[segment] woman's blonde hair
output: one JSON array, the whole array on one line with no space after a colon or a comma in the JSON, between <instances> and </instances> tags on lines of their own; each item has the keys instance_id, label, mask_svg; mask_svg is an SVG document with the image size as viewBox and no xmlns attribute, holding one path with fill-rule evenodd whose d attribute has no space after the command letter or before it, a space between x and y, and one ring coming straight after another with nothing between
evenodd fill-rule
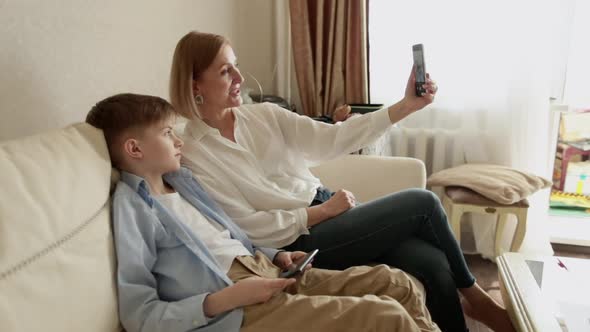
<instances>
[{"instance_id":1,"label":"woman's blonde hair","mask_svg":"<svg viewBox=\"0 0 590 332\"><path fill-rule=\"evenodd\" d=\"M180 115L189 119L195 116L200 117L199 111L194 99L193 92L193 81L199 78L202 74L212 63L222 47L230 42L225 37L214 34L191 31L182 38L178 43L174 53L170 76L169 88L170 100L176 112Z\"/></svg>"}]
</instances>

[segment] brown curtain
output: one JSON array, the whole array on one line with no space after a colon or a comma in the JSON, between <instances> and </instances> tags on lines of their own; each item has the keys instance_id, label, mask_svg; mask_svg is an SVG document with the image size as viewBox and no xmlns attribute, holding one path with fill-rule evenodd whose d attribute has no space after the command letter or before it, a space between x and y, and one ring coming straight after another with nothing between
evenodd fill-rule
<instances>
[{"instance_id":1,"label":"brown curtain","mask_svg":"<svg viewBox=\"0 0 590 332\"><path fill-rule=\"evenodd\" d=\"M292 43L296 75L304 113L309 116L330 115L337 106L346 103L368 103L367 54L367 0L290 0L290 10Z\"/></svg>"}]
</instances>

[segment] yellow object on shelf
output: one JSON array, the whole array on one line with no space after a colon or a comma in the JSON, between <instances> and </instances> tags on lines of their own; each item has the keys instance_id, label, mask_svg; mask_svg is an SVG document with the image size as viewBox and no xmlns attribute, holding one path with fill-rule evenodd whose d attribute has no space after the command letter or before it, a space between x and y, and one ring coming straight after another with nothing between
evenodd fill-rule
<instances>
[{"instance_id":1,"label":"yellow object on shelf","mask_svg":"<svg viewBox=\"0 0 590 332\"><path fill-rule=\"evenodd\" d=\"M552 191L550 197L550 205L553 207L577 207L590 209L590 196L579 194L573 193L569 193L558 191Z\"/></svg>"}]
</instances>

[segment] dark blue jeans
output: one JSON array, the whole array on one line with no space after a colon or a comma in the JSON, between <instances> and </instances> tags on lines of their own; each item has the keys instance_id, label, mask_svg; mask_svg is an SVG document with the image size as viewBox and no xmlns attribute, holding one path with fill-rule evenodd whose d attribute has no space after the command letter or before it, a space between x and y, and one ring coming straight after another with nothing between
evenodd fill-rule
<instances>
[{"instance_id":1,"label":"dark blue jeans","mask_svg":"<svg viewBox=\"0 0 590 332\"><path fill-rule=\"evenodd\" d=\"M426 303L433 319L443 331L461 332L467 330L458 294L457 288L468 288L476 282L468 268L461 250L448 224L445 212L437 196L429 191L421 189L410 189L382 197L373 201L361 204L338 216L325 221L311 228L310 235L303 235L283 249L309 251L316 248L320 250L313 263L314 267L330 269L343 269L353 266L375 263L382 263L401 269L417 278L423 283L427 293ZM320 203L330 197L320 189L314 203Z\"/></svg>"}]
</instances>

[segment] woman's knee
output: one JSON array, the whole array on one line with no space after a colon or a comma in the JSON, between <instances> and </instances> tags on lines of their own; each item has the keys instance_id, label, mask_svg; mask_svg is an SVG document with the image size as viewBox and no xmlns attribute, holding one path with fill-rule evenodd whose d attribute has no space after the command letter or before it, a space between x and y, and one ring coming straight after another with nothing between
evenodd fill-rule
<instances>
[{"instance_id":1,"label":"woman's knee","mask_svg":"<svg viewBox=\"0 0 590 332\"><path fill-rule=\"evenodd\" d=\"M418 188L411 188L391 195L403 195L407 203L412 204L412 203L421 208L428 207L428 210L434 209L442 207L442 203L436 194L429 190Z\"/></svg>"},{"instance_id":2,"label":"woman's knee","mask_svg":"<svg viewBox=\"0 0 590 332\"><path fill-rule=\"evenodd\" d=\"M415 196L416 194L416 201L422 204L425 214L429 216L429 222L433 224L433 225L443 223L443 226L448 226L448 222L446 217L446 213L443 206L441 201L435 193L431 191L423 189L416 189Z\"/></svg>"},{"instance_id":3,"label":"woman's knee","mask_svg":"<svg viewBox=\"0 0 590 332\"><path fill-rule=\"evenodd\" d=\"M435 194L431 191L426 189L420 188L410 188L399 192L401 193L405 193L408 195L412 195L414 199L421 200L429 200L438 199L437 195Z\"/></svg>"},{"instance_id":4,"label":"woman's knee","mask_svg":"<svg viewBox=\"0 0 590 332\"><path fill-rule=\"evenodd\" d=\"M416 194L420 196L419 199L421 202L425 203L425 205L432 207L433 210L437 209L442 208L442 204L440 200L437 195L433 192L429 190L423 189L416 189L419 191Z\"/></svg>"}]
</instances>

